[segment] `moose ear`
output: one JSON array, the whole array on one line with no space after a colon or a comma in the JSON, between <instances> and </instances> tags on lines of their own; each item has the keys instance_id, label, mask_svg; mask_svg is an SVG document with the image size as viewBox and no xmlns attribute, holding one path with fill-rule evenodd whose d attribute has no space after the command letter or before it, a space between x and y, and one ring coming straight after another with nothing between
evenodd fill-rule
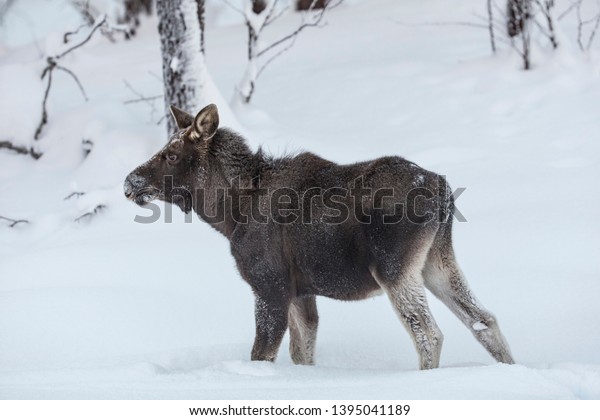
<instances>
[{"instance_id":1,"label":"moose ear","mask_svg":"<svg viewBox=\"0 0 600 420\"><path fill-rule=\"evenodd\" d=\"M219 125L219 118L217 106L214 104L210 104L201 110L194 119L193 124L190 130L190 138L194 140L202 139L207 140L213 137L216 132Z\"/></svg>"},{"instance_id":2,"label":"moose ear","mask_svg":"<svg viewBox=\"0 0 600 420\"><path fill-rule=\"evenodd\" d=\"M170 106L170 111L177 125L178 129L183 129L191 126L194 121L194 117L186 112L180 109L173 105Z\"/></svg>"}]
</instances>

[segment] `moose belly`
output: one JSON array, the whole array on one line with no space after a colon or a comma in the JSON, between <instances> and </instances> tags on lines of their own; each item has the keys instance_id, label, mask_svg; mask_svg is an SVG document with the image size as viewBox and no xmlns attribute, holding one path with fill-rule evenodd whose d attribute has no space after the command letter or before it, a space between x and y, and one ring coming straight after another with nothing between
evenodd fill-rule
<instances>
[{"instance_id":1,"label":"moose belly","mask_svg":"<svg viewBox=\"0 0 600 420\"><path fill-rule=\"evenodd\" d=\"M367 298L381 289L369 271L369 266L372 264L368 241L362 231L353 226L316 224L309 226L302 226L290 231L289 241L294 244L295 252L289 255L290 259L295 262L295 271L299 275L296 282L299 294L310 294L324 296L341 300L358 300Z\"/></svg>"},{"instance_id":2,"label":"moose belly","mask_svg":"<svg viewBox=\"0 0 600 420\"><path fill-rule=\"evenodd\" d=\"M300 294L307 294L323 296L340 300L359 300L368 298L382 293L381 289L375 281L367 269L355 264L344 265L334 260L323 261L319 264L308 264L301 268L302 275L302 279L298 282Z\"/></svg>"}]
</instances>

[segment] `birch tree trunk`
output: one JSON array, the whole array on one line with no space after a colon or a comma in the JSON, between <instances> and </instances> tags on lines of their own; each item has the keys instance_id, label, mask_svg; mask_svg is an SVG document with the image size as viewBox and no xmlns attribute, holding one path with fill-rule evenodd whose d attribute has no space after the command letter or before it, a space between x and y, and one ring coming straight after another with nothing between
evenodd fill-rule
<instances>
[{"instance_id":1,"label":"birch tree trunk","mask_svg":"<svg viewBox=\"0 0 600 420\"><path fill-rule=\"evenodd\" d=\"M203 100L204 86L208 76L202 52L198 4L196 0L157 0L156 7L159 21L158 28L160 36L161 46L165 109L166 113L171 104L193 114L197 112L205 101ZM167 117L167 129L170 134L176 130L175 125L171 118Z\"/></svg>"},{"instance_id":2,"label":"birch tree trunk","mask_svg":"<svg viewBox=\"0 0 600 420\"><path fill-rule=\"evenodd\" d=\"M196 0L198 9L198 20L200 28L200 46L202 54L205 54L205 40L204 36L205 32L205 0Z\"/></svg>"}]
</instances>

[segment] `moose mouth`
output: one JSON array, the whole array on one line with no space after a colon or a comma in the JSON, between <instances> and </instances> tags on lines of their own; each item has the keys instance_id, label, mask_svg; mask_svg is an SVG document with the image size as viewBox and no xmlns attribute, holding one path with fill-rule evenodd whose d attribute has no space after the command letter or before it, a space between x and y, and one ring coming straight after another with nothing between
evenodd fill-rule
<instances>
[{"instance_id":1,"label":"moose mouth","mask_svg":"<svg viewBox=\"0 0 600 420\"><path fill-rule=\"evenodd\" d=\"M138 206L143 206L148 203L149 203L157 198L160 192L154 188L146 188L135 192L133 192L126 197L135 202Z\"/></svg>"}]
</instances>

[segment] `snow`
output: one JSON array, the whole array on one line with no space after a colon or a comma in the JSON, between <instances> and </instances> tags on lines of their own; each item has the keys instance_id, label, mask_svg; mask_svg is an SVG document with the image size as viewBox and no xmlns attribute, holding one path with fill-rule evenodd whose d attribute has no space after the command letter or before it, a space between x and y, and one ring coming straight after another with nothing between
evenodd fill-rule
<instances>
[{"instance_id":1,"label":"snow","mask_svg":"<svg viewBox=\"0 0 600 420\"><path fill-rule=\"evenodd\" d=\"M262 12L258 14L253 12L253 8L252 1L244 1L244 9L243 11L244 17L248 23L256 33L260 32L264 25L268 16L276 5L274 4L274 0L265 0L265 7Z\"/></svg>"},{"instance_id":2,"label":"snow","mask_svg":"<svg viewBox=\"0 0 600 420\"><path fill-rule=\"evenodd\" d=\"M473 330L477 331L481 331L486 329L488 328L484 323L480 322L477 322L472 325Z\"/></svg>"},{"instance_id":3,"label":"snow","mask_svg":"<svg viewBox=\"0 0 600 420\"><path fill-rule=\"evenodd\" d=\"M454 224L457 256L478 299L496 315L518 364L497 365L449 310L429 294L430 307L445 337L440 369L418 372L416 351L385 296L349 303L318 298L320 318L315 367L292 365L285 337L276 364L249 362L254 331L253 300L249 287L239 278L226 240L202 222L163 205L160 222L145 224L133 220L152 213L125 200L121 189L125 176L168 141L163 125L155 125L163 110L159 99L154 110L146 103L122 104L136 96L122 85L125 79L147 96L161 94L160 50L154 20L148 20L131 41L112 43L100 36L64 59L64 64L78 75L90 99L86 102L69 76L57 72L49 102L49 121L39 141L31 140L40 116L44 84L39 77L46 61L36 48L63 51L56 41L74 16L60 20L66 9L43 2L17 2L20 16L0 38L0 137L45 152L39 161L0 150L0 215L32 221L12 229L0 220L0 398L136 398L177 399L222 398L555 399L600 399L600 290L597 240L600 230L597 220L600 147L596 139L600 124L597 111L600 96L598 46L585 55L577 49L573 21L561 20L560 49L554 53L541 44L534 47L533 72L521 71L519 57L505 48L492 57L485 31L459 26L408 26L396 22L465 21L481 10L471 2L381 0L377 8L365 1L348 2L332 11L325 27L302 33L293 49L270 66L261 77L250 107L237 106L232 118L255 149L260 145L275 154L306 149L343 164L385 155L403 155L423 167L444 174L454 188L467 187L455 203L468 222ZM214 83L207 97L231 97L245 66L246 26L224 15L211 21L229 22L229 26L208 26L206 62ZM16 22L37 21L42 10L46 21L34 26L38 44L30 43L30 28ZM287 34L292 13L272 27ZM77 223L73 220L101 205L102 211ZM85 157L82 139L94 141L92 151ZM63 199L75 191L87 192L82 196Z\"/></svg>"},{"instance_id":4,"label":"snow","mask_svg":"<svg viewBox=\"0 0 600 420\"><path fill-rule=\"evenodd\" d=\"M180 61L177 57L173 57L170 63L170 67L172 71L176 73L180 71L181 66L181 62Z\"/></svg>"}]
</instances>

